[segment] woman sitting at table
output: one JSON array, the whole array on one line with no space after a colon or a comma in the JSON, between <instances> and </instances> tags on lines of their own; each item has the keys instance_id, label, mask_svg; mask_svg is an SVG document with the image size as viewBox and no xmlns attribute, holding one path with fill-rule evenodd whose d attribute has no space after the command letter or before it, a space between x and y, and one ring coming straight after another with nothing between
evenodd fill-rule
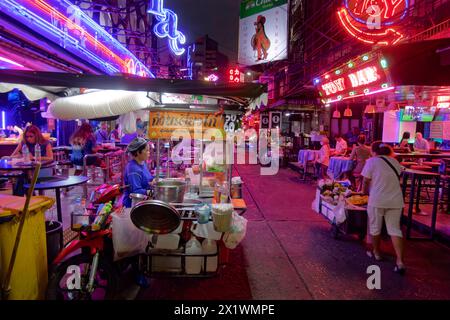
<instances>
[{"instance_id":1,"label":"woman sitting at table","mask_svg":"<svg viewBox=\"0 0 450 320\"><path fill-rule=\"evenodd\" d=\"M361 174L364 178L363 187L363 194L368 194L369 196L367 211L368 216L369 232L372 238L372 242L373 248L372 252L368 251L368 254L372 256L378 261L382 260L380 252L380 236L384 218L387 230L391 238L396 255L396 266L393 271L402 274L406 271L403 261L403 248L402 231L400 227L400 221L404 204L402 191L400 185L399 179L402 168L398 161L392 157L393 151L389 145L384 144L380 141L377 141L372 144L372 153L374 157L368 159Z\"/></svg>"},{"instance_id":2,"label":"woman sitting at table","mask_svg":"<svg viewBox=\"0 0 450 320\"><path fill-rule=\"evenodd\" d=\"M34 161L35 149L36 145L39 145L41 150L41 160L45 161L46 160L53 160L53 154L52 147L50 142L44 138L40 130L37 126L33 125L29 125L24 131L22 140L14 151L11 155L11 157L23 157L22 153L22 149L25 144L27 146L30 154L30 159Z\"/></svg>"},{"instance_id":3,"label":"woman sitting at table","mask_svg":"<svg viewBox=\"0 0 450 320\"><path fill-rule=\"evenodd\" d=\"M41 161L53 160L53 154L52 147L50 142L44 138L40 130L37 126L33 125L28 125L24 131L22 140L14 151L11 155L11 157L19 158L23 157L22 150L25 144L29 151L29 156L31 160L34 160L35 150L36 145L39 145L41 150ZM24 185L26 181L26 177L25 176L18 178L13 188L13 194L19 196L23 196L25 193ZM53 170L50 168L45 168L40 170L38 178L51 177L53 174Z\"/></svg>"},{"instance_id":4,"label":"woman sitting at table","mask_svg":"<svg viewBox=\"0 0 450 320\"><path fill-rule=\"evenodd\" d=\"M322 146L319 152L318 156L316 160L316 171L318 179L323 179L327 177L327 172L326 174L329 164L330 156L330 152L329 139L326 137L322 137L322 139L320 143Z\"/></svg>"},{"instance_id":5,"label":"woman sitting at table","mask_svg":"<svg viewBox=\"0 0 450 320\"><path fill-rule=\"evenodd\" d=\"M132 201L129 194L136 193L149 196L151 188L150 183L153 179L153 178L145 162L149 159L149 146L146 139L138 137L129 144L126 151L131 154L132 158L127 165L125 170L124 181L125 185L128 185L124 192L123 203L124 207L131 207Z\"/></svg>"},{"instance_id":6,"label":"woman sitting at table","mask_svg":"<svg viewBox=\"0 0 450 320\"><path fill-rule=\"evenodd\" d=\"M399 148L406 149L410 152L411 150L409 145L410 133L410 132L405 131L403 134L402 138L399 145Z\"/></svg>"},{"instance_id":7,"label":"woman sitting at table","mask_svg":"<svg viewBox=\"0 0 450 320\"><path fill-rule=\"evenodd\" d=\"M92 127L87 123L83 123L78 130L73 133L70 139L70 143L72 147L71 160L76 168L74 175L79 175L83 172L82 168L84 164L83 161L85 155L91 154L95 154L97 150L96 141ZM94 157L89 157L86 162L87 165L93 165L99 162L99 159Z\"/></svg>"}]
</instances>

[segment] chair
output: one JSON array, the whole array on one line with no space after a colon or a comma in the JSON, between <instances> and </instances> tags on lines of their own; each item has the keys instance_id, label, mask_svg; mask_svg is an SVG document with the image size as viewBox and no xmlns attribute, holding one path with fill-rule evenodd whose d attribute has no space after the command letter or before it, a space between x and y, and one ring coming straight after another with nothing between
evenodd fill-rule
<instances>
[{"instance_id":1,"label":"chair","mask_svg":"<svg viewBox=\"0 0 450 320\"><path fill-rule=\"evenodd\" d=\"M73 168L73 165L69 158L69 156L65 149L59 148L54 148L53 153L53 158L56 163L55 170L55 175L60 176L68 176L70 168Z\"/></svg>"}]
</instances>

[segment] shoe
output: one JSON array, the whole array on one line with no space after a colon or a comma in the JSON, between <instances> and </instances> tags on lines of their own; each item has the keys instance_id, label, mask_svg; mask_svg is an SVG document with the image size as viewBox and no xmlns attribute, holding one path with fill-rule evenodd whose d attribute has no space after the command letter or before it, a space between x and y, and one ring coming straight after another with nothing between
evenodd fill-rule
<instances>
[{"instance_id":1,"label":"shoe","mask_svg":"<svg viewBox=\"0 0 450 320\"><path fill-rule=\"evenodd\" d=\"M400 266L396 265L394 269L394 272L400 274L400 275L404 275L406 272L406 268L404 266Z\"/></svg>"},{"instance_id":2,"label":"shoe","mask_svg":"<svg viewBox=\"0 0 450 320\"><path fill-rule=\"evenodd\" d=\"M384 260L382 256L372 251L366 251L366 254L370 257L374 259L379 262Z\"/></svg>"}]
</instances>

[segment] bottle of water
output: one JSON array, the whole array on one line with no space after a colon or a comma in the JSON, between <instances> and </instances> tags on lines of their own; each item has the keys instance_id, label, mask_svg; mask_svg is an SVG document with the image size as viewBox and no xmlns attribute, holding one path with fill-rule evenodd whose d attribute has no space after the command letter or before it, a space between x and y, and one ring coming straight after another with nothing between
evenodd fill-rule
<instances>
[{"instance_id":1,"label":"bottle of water","mask_svg":"<svg viewBox=\"0 0 450 320\"><path fill-rule=\"evenodd\" d=\"M22 155L24 159L24 162L29 162L30 160L30 153L28 148L26 144L23 144L22 149Z\"/></svg>"},{"instance_id":2,"label":"bottle of water","mask_svg":"<svg viewBox=\"0 0 450 320\"><path fill-rule=\"evenodd\" d=\"M34 157L36 162L41 162L41 148L39 144L36 144L35 148L35 152Z\"/></svg>"}]
</instances>

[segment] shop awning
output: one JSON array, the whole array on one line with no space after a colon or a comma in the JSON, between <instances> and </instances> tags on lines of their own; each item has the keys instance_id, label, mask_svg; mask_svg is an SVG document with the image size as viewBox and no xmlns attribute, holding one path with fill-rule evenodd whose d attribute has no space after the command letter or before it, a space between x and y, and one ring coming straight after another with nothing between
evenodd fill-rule
<instances>
[{"instance_id":1,"label":"shop awning","mask_svg":"<svg viewBox=\"0 0 450 320\"><path fill-rule=\"evenodd\" d=\"M258 97L267 91L265 84L243 83L219 83L203 81L172 79L160 79L146 78L129 75L108 76L104 75L77 74L31 71L17 70L0 70L0 82L24 84L35 86L52 86L57 87L114 90L139 91L200 95L231 97L239 97L253 99Z\"/></svg>"}]
</instances>

